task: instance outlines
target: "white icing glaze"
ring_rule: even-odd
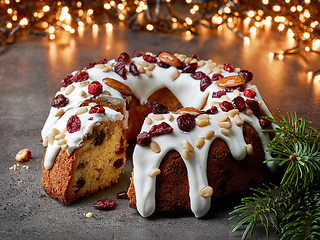
[[[190,160],[183,159],[187,169],[190,191],[190,198],[191,208],[197,218],[204,216],[210,208],[211,201],[210,197],[205,198],[200,195],[200,190],[208,185],[206,173],[208,151],[212,141],[216,138],[222,139],[229,146],[232,156],[237,160],[243,159],[246,155],[246,149],[247,145],[244,140],[242,126],[238,127],[230,116],[232,126],[230,130],[230,135],[226,136],[221,133],[217,118],[223,112],[220,108],[218,114],[210,115],[210,124],[204,127],[196,127],[189,133],[182,132],[176,125],[177,114],[172,114],[174,118],[173,122],[168,121],[165,114],[165,120],[158,122],[153,119],[153,124],[149,125],[145,123],[142,127],[142,131],[148,131],[154,125],[164,121],[174,128],[173,133],[160,136],[154,138],[161,148],[161,152],[157,154],[151,151],[149,147],[136,146],[133,154],[134,174],[134,180],[137,202],[137,208],[140,214],[145,217],[149,216],[155,211],[155,177],[149,177],[148,173],[160,166],[161,160],[169,150],[173,149],[178,151],[182,157],[182,145],[186,140],[194,146],[194,152]],[[111,96],[102,93],[99,97],[106,99],[123,101],[123,97],[119,92],[105,84],[102,80],[107,77],[117,80],[130,87],[133,93],[142,103],[146,103],[149,97],[156,91],[162,88],[168,88],[184,107],[189,107],[209,109],[214,102],[218,103],[224,100],[213,98],[211,93],[225,89],[217,86],[214,81],[204,92],[200,91],[200,81],[193,79],[189,73],[182,73],[173,81],[171,77],[172,73],[178,69],[174,67],[162,68],[155,64],[155,68],[151,71],[152,76],[148,77],[145,73],[135,77],[127,71],[130,64],[126,64],[127,76],[127,81],[113,71],[105,72],[100,68],[91,68],[87,70],[89,77],[88,82],[97,81],[103,85],[103,90],[109,91]],[[54,116],[59,109],[52,107],[42,131],[43,140],[56,127],[60,132],[66,125],[67,120],[72,116],[83,102],[90,99],[92,95],[88,93],[88,86],[80,87],[80,83],[71,83],[75,88],[71,94],[67,95],[60,91],[56,94],[63,94],[69,99],[69,103],[63,108],[65,114],[60,118]],[[68,146],[67,153],[71,154],[81,143],[84,137],[91,129],[93,125],[102,121],[123,119],[122,115],[106,107],[106,116],[99,114],[91,114],[87,113],[79,115],[81,122],[81,130],[70,135],[67,131],[65,136]],[[263,148],[266,150],[269,136],[261,131],[258,119],[254,115],[250,116],[240,112],[240,117],[254,128],[260,137]],[[56,141],[48,145],[44,162],[45,168],[50,169],[60,148]],[[198,137],[203,136],[207,130],[214,130],[215,134],[213,138],[205,141],[204,145],[201,149],[195,148],[195,142]],[[272,116],[262,99],[260,94],[255,85],[247,84],[247,88],[253,88],[257,94],[254,99],[261,102],[261,108],[268,116]],[[130,60],[139,68],[139,62],[144,61],[142,57],[137,57]],[[223,77],[239,75],[235,72],[228,72],[221,69]],[[205,65],[195,70],[206,72],[207,60]],[[228,91],[227,96],[231,100],[237,96]],[[270,170],[275,168],[274,163],[267,163]],[[84,98],[79,96],[81,90],[87,94]],[[266,160],[272,157],[266,152]],[[214,73],[206,74],[211,78]],[[126,119],[127,119],[127,112],[123,111]],[[246,99],[241,91],[240,96]],[[111,60],[108,64],[116,62]],[[87,119],[93,116],[93,120]]]

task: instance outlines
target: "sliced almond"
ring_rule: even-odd
[[[200,195],[205,198],[211,197],[213,194],[213,188],[209,186],[207,186],[203,188],[200,190]]]
[[[66,139],[61,139],[59,140],[58,140],[57,144],[60,146],[65,145],[67,143]]]
[[[65,133],[59,133],[59,134],[55,136],[55,140],[60,140],[65,138]]]
[[[65,144],[61,146],[61,148],[64,152],[65,151],[68,149],[68,145],[66,144]]]
[[[216,85],[220,87],[234,87],[243,85],[245,82],[245,80],[243,76],[237,75],[236,76],[232,76],[224,77],[220,79],[216,82]]]
[[[163,62],[171,66],[178,67],[182,66],[181,65],[181,62],[174,54],[166,52],[163,52],[159,54],[158,58]]]
[[[109,66],[107,66],[103,68],[102,71],[103,72],[109,72],[113,69]]]
[[[117,80],[110,78],[107,77],[102,80],[105,84],[112,88],[113,88],[118,91],[122,94],[126,96],[130,96],[132,93],[132,92],[131,88]]]
[[[53,136],[55,136],[61,132],[57,129],[55,128],[52,128],[51,132]]]
[[[145,69],[145,73],[150,79],[152,76],[151,70],[150,72],[148,69]]]
[[[176,113],[180,114],[184,114],[188,113],[192,115],[197,116],[200,114],[200,111],[197,109],[191,107],[187,107],[185,108],[181,108],[176,111]]]
[[[141,65],[138,69],[139,72],[141,73],[145,73],[145,70]]]

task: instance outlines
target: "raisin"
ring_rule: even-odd
[[[128,53],[124,52],[122,53],[121,53],[117,60],[117,61],[121,61],[125,63],[128,63],[130,61],[130,57]]]
[[[156,57],[152,57],[154,56],[144,54],[143,57],[144,60],[149,63],[156,63],[157,61]]]
[[[114,209],[114,208],[116,205],[117,204],[115,200],[103,199],[100,200],[93,205],[96,209],[101,210],[110,210]]]
[[[137,137],[137,144],[144,146],[146,146],[150,144],[151,142],[151,135],[148,133],[144,131],[145,132],[141,132]]]
[[[170,67],[170,65],[165,63],[161,61],[158,61],[157,64],[159,67],[164,68],[166,69]]]
[[[115,64],[114,69],[114,71],[125,80],[127,79],[126,72],[127,72],[125,67],[125,63],[121,61],[119,61]]]
[[[242,70],[237,74],[244,77],[246,81],[247,82],[251,81],[253,79],[253,75],[252,72],[251,72],[247,70]]]
[[[216,81],[224,77],[223,76],[222,74],[213,74],[212,77],[212,81]]]
[[[139,76],[140,75],[140,71],[139,73],[137,66],[132,62],[131,64],[130,62],[129,68],[129,72],[134,76]]]
[[[196,124],[195,120],[195,116],[192,115],[187,113],[182,115],[177,118],[177,124],[180,130],[184,131],[185,132],[189,132],[194,128]]]
[[[82,188],[85,184],[85,180],[84,180],[81,178],[79,178],[76,182],[77,189],[78,188]]]
[[[246,107],[245,100],[240,96],[236,97],[232,100],[232,102],[233,106],[241,112],[246,110]]]
[[[114,168],[119,169],[122,165],[123,167],[124,162],[123,158],[119,158],[121,159],[116,160],[113,165]]]
[[[169,112],[169,111],[168,107],[162,104],[155,102],[148,102],[148,106],[151,112],[155,114],[164,114]]]
[[[256,92],[252,89],[247,89],[244,91],[244,95],[249,98],[254,98],[256,96]]]
[[[233,104],[227,101],[222,101],[224,102],[220,102],[219,105],[222,111],[227,112],[233,109],[234,109],[233,105],[231,105]]]
[[[60,108],[65,106],[69,103],[69,99],[67,98],[62,94],[59,94],[52,100],[51,105],[56,108]]]
[[[198,66],[198,64],[196,63],[192,63],[188,65],[182,69],[182,73],[191,73],[195,72]]]
[[[129,198],[126,191],[122,191],[122,192],[117,193],[117,199],[129,199]]]
[[[81,128],[81,121],[77,115],[74,115],[70,117],[67,122],[66,128],[69,133],[73,133],[79,131]]]
[[[202,92],[206,90],[205,89],[211,85],[212,83],[212,81],[209,76],[204,77],[206,78],[201,79],[200,85],[200,89]]]
[[[66,76],[64,79],[63,78],[60,82],[62,87],[66,87],[74,82],[70,79],[74,76],[71,75]]]
[[[105,109],[100,105],[96,105],[90,108],[92,109],[89,110],[89,114],[97,113],[104,114],[105,114]]]
[[[149,131],[149,135],[150,133],[151,137],[167,134],[171,133],[173,132],[173,128],[168,124],[165,122],[163,122],[157,125],[153,125],[151,129]]]
[[[76,71],[76,72],[71,78],[72,81],[75,82],[81,82],[87,80],[89,77],[88,73],[85,71]]]
[[[266,128],[270,126],[271,126],[271,122],[268,120],[264,118],[259,118],[259,123],[262,128]]]
[[[94,140],[94,145],[96,146],[101,145],[105,138],[105,132],[103,131],[101,131]]]
[[[102,92],[102,88],[103,88],[101,84],[97,81],[93,81],[92,83],[88,85],[88,92],[93,95],[96,96],[100,95]]]
[[[206,110],[200,111],[201,114],[214,114],[218,113],[218,108],[216,106],[212,106],[211,108]]]
[[[220,90],[217,92],[213,92],[212,94],[212,98],[219,98],[224,95],[226,95],[226,91],[224,90]]]
[[[234,70],[233,66],[232,66],[229,64],[224,64],[224,70],[229,72],[233,72]]]

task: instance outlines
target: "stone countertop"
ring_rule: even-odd
[[[299,56],[290,56],[281,61],[271,60],[268,53],[293,46],[284,36],[257,36],[256,40],[246,44],[229,30],[223,29],[216,34],[206,34],[188,39],[184,36],[173,36],[164,34],[136,33],[119,24],[111,32],[103,28],[94,33],[89,29],[79,35],[71,36],[65,33],[58,34],[54,41],[42,38],[28,36],[19,40],[19,42],[0,50],[0,82],[1,86],[0,105],[0,157],[1,161],[0,170],[0,239],[171,239],[240,239],[241,232],[231,233],[232,221],[227,220],[231,208],[219,207],[203,219],[197,219],[192,216],[170,216],[150,219],[141,217],[134,209],[128,208],[128,200],[119,200],[116,209],[112,211],[100,211],[93,208],[93,203],[102,198],[116,199],[116,194],[127,189],[133,161],[128,161],[118,183],[89,197],[83,198],[69,206],[62,204],[48,196],[41,188],[41,162],[44,151],[41,141],[40,132],[49,112],[51,99],[60,86],[59,81],[74,70],[80,69],[89,63],[103,58],[112,59],[125,51],[132,54],[133,50],[157,52],[161,50],[184,53],[188,55],[195,53],[202,59],[212,59],[221,64],[226,63],[252,71],[254,75],[253,83],[258,86],[261,94],[273,113],[279,108],[284,112],[296,111],[299,116],[313,121],[316,128],[320,128],[320,83],[307,78],[307,72],[316,66],[316,55],[308,54],[309,66]],[[21,164],[17,170],[8,170],[16,163],[14,156],[21,148],[29,148],[32,153],[32,160]],[[264,230],[261,226],[250,239],[265,239]],[[93,218],[84,217],[87,212],[93,212]],[[270,239],[278,239],[272,233]]]

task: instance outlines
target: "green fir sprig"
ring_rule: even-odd
[[[233,232],[246,225],[241,239],[246,239],[247,235],[253,233],[257,224],[262,224],[265,229],[267,238],[271,227],[282,239],[320,239],[320,136],[319,132],[311,127],[309,122],[303,119],[298,118],[296,114],[287,114],[287,117],[279,111],[275,119],[265,117],[273,123],[273,129],[269,129],[264,131],[274,133],[276,137],[268,144],[269,152],[278,156],[265,162],[277,161],[284,169],[284,173],[281,181],[280,186],[272,185],[265,185],[264,188],[253,189],[253,196],[242,198],[242,203],[233,210],[229,219],[237,219],[233,226]]]

